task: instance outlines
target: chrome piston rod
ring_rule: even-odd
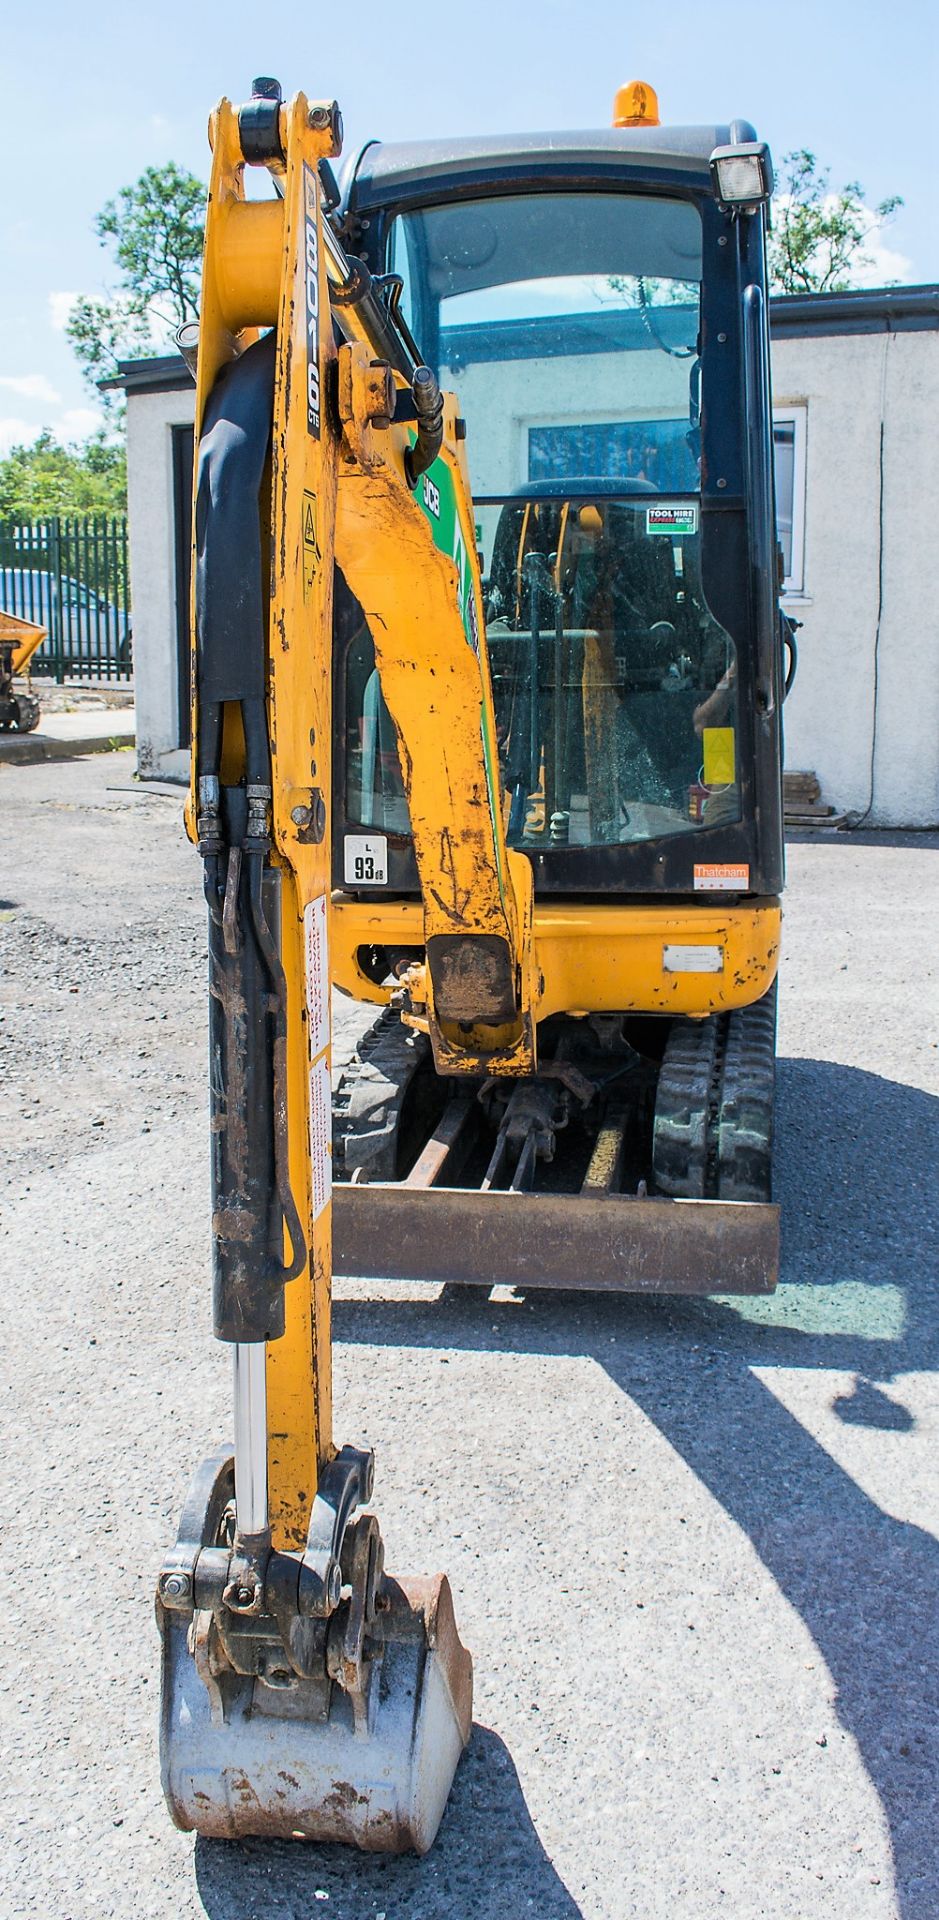
[[[268,1525],[266,1357],[266,1345],[262,1342],[233,1344],[233,1378],[236,1522],[240,1534],[255,1535],[263,1533]]]

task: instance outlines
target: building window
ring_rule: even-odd
[[[593,478],[622,482],[627,492],[631,482],[652,483],[660,491],[670,493],[695,492],[699,485],[697,459],[688,446],[689,432],[687,419],[655,419],[626,422],[533,426],[528,429],[528,479],[533,482],[550,481],[580,483]]]
[[[784,593],[798,595],[805,591],[804,564],[806,466],[806,407],[774,409],[773,426],[778,537],[784,554]]]

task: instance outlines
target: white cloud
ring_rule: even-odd
[[[51,291],[48,297],[50,313],[50,319],[53,329],[60,332],[64,331],[75,303],[81,296],[75,291]]]
[[[104,415],[99,409],[79,407],[64,411],[54,424],[53,429],[59,438],[68,441],[85,438],[102,427],[104,423]]]
[[[46,416],[41,427],[35,419],[28,420],[15,416],[0,416],[0,458],[4,457],[15,445],[33,446],[41,430],[50,430],[58,444],[68,444],[86,439],[106,424],[101,411],[90,407],[76,407]]]
[[[5,455],[16,445],[30,445],[36,440],[37,430],[35,422],[29,422],[19,418],[9,416],[0,418],[0,456]]]
[[[860,287],[871,288],[882,287],[892,282],[908,283],[912,263],[909,258],[885,245],[878,233],[874,232],[867,237],[864,244],[865,264],[857,263],[852,271],[855,284]]]
[[[0,387],[18,395],[24,399],[35,401],[41,405],[56,406],[60,404],[62,398],[44,374],[29,374],[21,376],[0,376]]]

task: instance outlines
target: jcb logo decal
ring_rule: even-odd
[[[423,498],[428,511],[438,520],[440,516],[440,495],[438,487],[430,479],[426,473],[423,478]]]
[[[319,356],[319,254],[318,243],[319,187],[317,173],[305,162],[303,168],[304,202],[304,268],[306,315],[307,401],[307,429],[316,440],[320,438],[321,404]]]

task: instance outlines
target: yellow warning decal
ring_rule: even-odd
[[[303,590],[304,600],[309,600],[321,561],[321,555],[317,535],[317,502],[315,493],[304,491],[302,512],[303,566]]]
[[[702,732],[703,754],[703,782],[708,787],[730,786],[735,782],[735,733],[732,727],[705,727]]]

